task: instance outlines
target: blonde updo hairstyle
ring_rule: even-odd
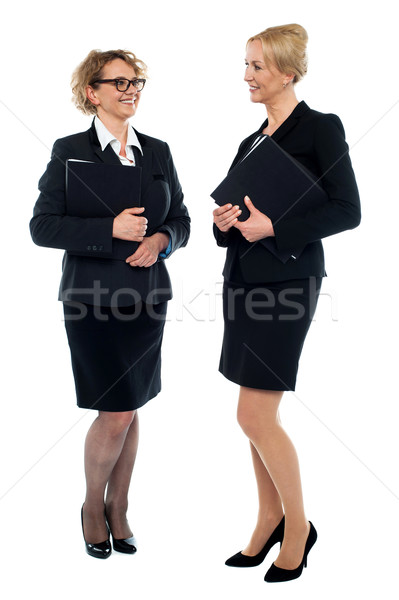
[[[96,106],[91,103],[86,94],[86,88],[89,85],[96,89],[99,84],[93,84],[94,81],[102,78],[102,71],[104,66],[108,63],[116,59],[121,59],[134,68],[137,78],[146,78],[147,68],[145,63],[138,59],[132,52],[118,49],[106,51],[92,50],[82,62],[78,66],[72,74],[71,84],[73,96],[72,100],[77,108],[87,115],[96,114],[97,110]]]
[[[268,67],[272,63],[281,73],[294,74],[293,83],[296,83],[302,79],[307,71],[307,57],[306,48],[308,37],[306,30],[301,26],[297,24],[286,25],[271,27],[252,37],[248,40],[247,45],[255,40],[259,40],[262,45],[265,63]]]

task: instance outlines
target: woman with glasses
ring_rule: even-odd
[[[168,301],[172,295],[165,259],[189,241],[190,221],[169,148],[166,143],[138,132],[130,126],[129,119],[135,115],[145,83],[146,66],[131,52],[120,50],[103,52],[93,49],[76,69],[72,78],[72,89],[75,105],[85,114],[95,116],[87,131],[59,139],[55,142],[49,164],[39,183],[40,193],[30,225],[31,235],[37,245],[65,249],[59,299],[63,301],[66,328],[79,407],[98,411],[98,415],[89,429],[85,444],[86,495],[81,514],[83,534],[88,554],[101,559],[111,555],[110,532],[114,550],[126,553],[136,552],[135,540],[127,520],[128,493],[138,445],[138,409],[160,392],[161,345]],[[77,161],[119,166],[114,177],[120,177],[124,168],[141,169],[140,207],[127,205],[117,215],[112,210],[113,197],[98,195],[98,202],[110,208],[109,216],[79,216],[68,214],[66,180],[67,165]]]
[[[280,553],[265,575],[267,582],[287,581],[299,577],[307,563],[307,556],[317,537],[315,527],[306,519],[297,454],[293,444],[281,425],[279,407],[285,391],[295,390],[298,364],[304,342],[315,311],[322,279],[325,275],[322,238],[356,227],[360,221],[359,196],[341,120],[335,115],[316,112],[297,99],[295,85],[307,72],[307,33],[299,24],[270,27],[249,39],[246,46],[245,77],[251,101],[265,105],[268,116],[259,129],[242,142],[232,165],[232,169],[246,158],[256,144],[269,144],[278,156],[281,149],[318,180],[326,193],[328,199],[310,210],[293,215],[290,208],[279,218],[271,220],[260,208],[256,198],[243,197],[240,206],[227,203],[214,211],[214,232],[218,245],[228,248],[223,275],[225,328],[219,369],[225,377],[239,385],[238,420],[249,441],[258,490],[259,506],[255,529],[246,548],[227,559],[226,565],[233,567],[251,567],[261,564],[272,547],[280,543]],[[270,181],[265,175],[263,194],[266,203]],[[249,218],[243,221],[239,219],[243,207],[249,210]],[[281,260],[281,252],[287,252],[288,256]]]

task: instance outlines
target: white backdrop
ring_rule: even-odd
[[[397,464],[398,395],[395,386],[397,332],[397,161],[394,146],[398,132],[397,30],[392,1],[336,1],[329,5],[312,0],[274,3],[256,0],[190,3],[176,0],[115,4],[100,0],[95,3],[23,1],[9,5],[2,17],[0,99],[1,132],[2,274],[2,417],[0,425],[1,474],[0,493],[2,583],[8,600],[40,593],[42,600],[129,595],[141,600],[163,597],[183,599],[263,597],[291,598],[293,593],[322,599],[389,593],[396,587],[399,483]],[[107,562],[96,561],[85,554],[79,519],[84,490],[82,457],[84,437],[94,415],[77,408],[61,306],[56,300],[63,252],[33,246],[28,229],[39,178],[46,166],[54,139],[89,128],[91,120],[77,112],[70,100],[69,75],[90,49],[130,48],[148,64],[150,77],[133,124],[140,131],[166,140],[170,145],[192,219],[192,238],[168,263],[175,288],[163,345],[163,392],[141,410],[141,443],[131,491],[130,519],[140,546],[136,556],[113,555]],[[264,27],[298,21],[309,33],[309,73],[297,89],[298,97],[319,111],[338,113],[344,124],[362,199],[363,221],[359,229],[325,240],[327,273],[316,317],[305,345],[295,394],[287,394],[282,406],[282,418],[297,447],[301,463],[307,512],[319,532],[319,541],[310,556],[309,567],[299,581],[266,589],[263,576],[275,553],[258,569],[238,570],[225,568],[223,560],[246,545],[256,519],[256,492],[247,442],[235,421],[237,388],[217,373],[222,331],[220,288],[224,251],[215,245],[211,230],[213,203],[208,194],[224,176],[240,142],[265,119],[264,107],[251,104],[243,81],[245,41]]]

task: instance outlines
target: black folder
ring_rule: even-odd
[[[66,174],[66,205],[67,215],[86,218],[91,217],[115,217],[126,208],[139,207],[141,194],[141,168],[114,164],[98,163],[69,159],[67,163]],[[124,260],[130,255],[134,253],[138,246],[137,242],[113,239],[112,258]],[[69,252],[69,254],[85,255],[85,252]]]
[[[287,153],[270,137],[266,137],[255,146],[228,174],[218,187],[213,191],[211,195],[219,206],[229,203],[233,205],[239,205],[242,212],[238,220],[245,221],[249,216],[249,212],[244,202],[244,197],[248,195],[256,208],[268,216],[273,222],[288,217],[303,215],[309,210],[315,208],[328,201],[328,196],[321,186],[317,183],[315,177],[291,156]],[[304,248],[294,249],[290,251],[279,251],[274,238],[270,237],[259,241],[284,263],[292,256],[298,257]]]

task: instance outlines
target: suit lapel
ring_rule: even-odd
[[[264,127],[264,125],[262,125],[260,129],[249,137],[245,142],[246,143],[242,143],[234,160],[229,169],[229,171],[233,169],[241,160],[245,155],[257,137]]]
[[[300,118],[303,114],[309,110],[309,108],[304,101],[301,101],[294,109],[292,113],[288,117],[272,135],[271,138],[277,143],[279,143],[283,137],[289,133],[297,124]],[[267,122],[262,126],[266,128]]]
[[[121,164],[119,159],[109,143],[103,151],[99,142],[94,123],[94,118],[91,127],[89,130],[90,139],[94,153],[99,159],[102,162],[109,164]]]
[[[305,102],[301,101],[294,109],[293,111],[277,130],[272,134],[271,139],[277,143],[295,127],[301,117],[310,109]],[[258,130],[250,136],[247,139],[240,147],[238,152],[229,170],[229,171],[235,167],[246,154],[257,137],[268,125],[268,119],[266,119]]]
[[[163,177],[164,173],[161,164],[160,164],[156,154],[149,145],[147,136],[144,135],[135,130],[135,132],[142,148],[143,153],[141,162],[142,170],[142,195],[147,190],[152,181],[158,177]]]
[[[142,189],[142,193],[147,189],[151,182],[152,178],[152,170],[153,154],[151,149],[145,146],[142,146],[143,153],[141,162],[142,164],[142,180],[141,185]]]
[[[121,163],[119,159],[114,151],[110,145],[108,144],[104,150],[105,151],[102,151],[101,146],[96,147],[94,151],[96,155],[100,160],[101,161],[108,164],[118,164],[120,165]]]

